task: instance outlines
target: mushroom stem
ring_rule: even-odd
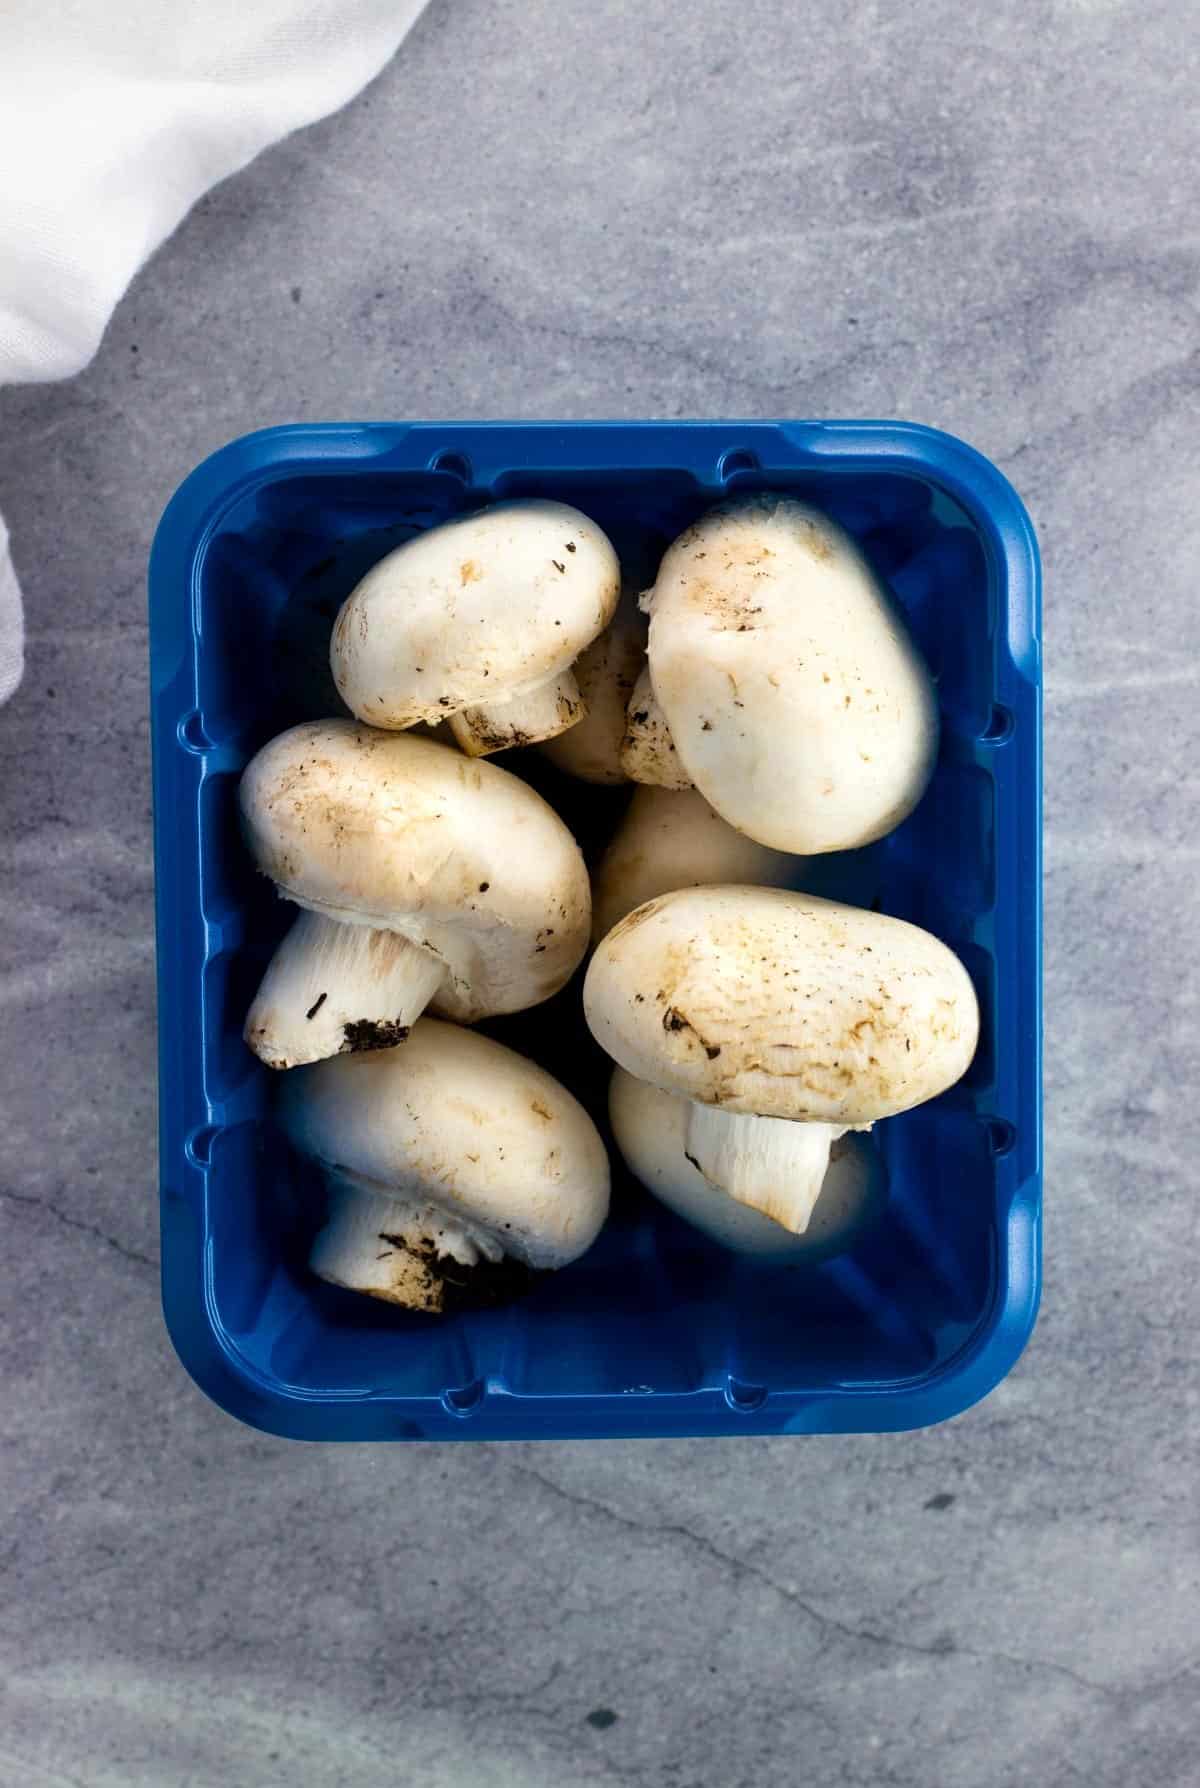
[[[446,963],[396,932],[337,921],[303,909],[269,963],[245,1023],[245,1042],[269,1068],[284,1069],[336,1055],[392,1046],[403,1041],[446,977]]]
[[[642,669],[628,702],[625,737],[622,742],[620,760],[622,769],[632,781],[682,791],[692,786],[691,780],[678,757],[666,718],[655,696],[648,667]]]
[[[804,1235],[829,1168],[831,1145],[846,1132],[845,1126],[731,1112],[692,1101],[689,1107],[685,1131],[685,1153],[705,1178],[739,1202],[763,1213],[793,1234]]]
[[[576,659],[574,671],[586,712],[582,720],[555,739],[542,742],[541,752],[562,771],[592,783],[618,786],[628,781],[620,761],[628,700],[645,660],[646,625],[638,610],[636,597],[627,586],[612,622]]]
[[[449,726],[461,750],[471,757],[487,756],[495,752],[556,737],[580,721],[586,712],[574,672],[569,668],[509,699],[467,707],[449,717]]]
[[[309,1257],[310,1267],[319,1277],[335,1285],[416,1310],[440,1312],[472,1279],[503,1261],[504,1251],[498,1240],[482,1228],[417,1197],[411,1199],[353,1175],[330,1173],[330,1204],[326,1223],[315,1239]]]

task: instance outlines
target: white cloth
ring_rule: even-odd
[[[280,137],[339,108],[384,65],[422,9],[426,0],[0,0],[0,384],[63,378],[80,371],[94,354],[113,309],[135,273],[203,193]],[[5,529],[0,519],[0,702],[13,692],[22,667],[21,602]]]

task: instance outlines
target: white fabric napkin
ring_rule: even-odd
[[[94,355],[110,315],[133,275],[205,191],[283,135],[339,108],[384,65],[422,9],[426,0],[0,0],[0,384],[63,378],[80,371]],[[15,690],[22,668],[21,600],[6,530],[0,518],[0,702]]]

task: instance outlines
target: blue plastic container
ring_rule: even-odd
[[[1040,1278],[1040,752],[1039,561],[1031,524],[1014,491],[992,465],[958,440],[908,423],[648,423],[307,425],[262,432],[231,444],[195,470],[169,504],[152,549],[150,595],[159,985],[163,1301],[171,1338],[192,1376],[226,1411],[273,1433],[312,1439],[487,1439],[894,1430],[932,1423],[965,1409],[1007,1374],[1034,1325]],[[938,933],[965,961],[981,999],[982,1043],[967,1079],[932,1104],[876,1127],[891,1175],[887,1215],[850,1255],[816,1268],[773,1267],[735,1258],[702,1239],[615,1169],[613,1219],[588,1255],[511,1308],[431,1321],[316,1282],[304,1262],[322,1210],[321,1185],[271,1125],[272,1080],[240,1040],[246,1005],[291,911],[252,870],[237,833],[236,788],[244,762],[272,734],[299,719],[336,711],[325,655],[332,614],[367,566],[415,530],[495,498],[542,493],[578,505],[603,525],[634,572],[649,578],[667,541],[729,489],[801,493],[823,506],[857,534],[904,608],[939,680],[944,733],[938,770],[917,813],[879,847],[883,908]],[[548,1065],[602,1119],[607,1066],[585,1031],[575,984],[547,1008],[485,1027]],[[590,848],[609,830],[623,795],[555,780],[538,755],[522,762]]]

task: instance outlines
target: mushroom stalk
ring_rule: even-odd
[[[585,648],[573,665],[585,711],[582,720],[555,739],[542,742],[541,751],[560,770],[594,784],[619,785],[629,781],[620,761],[629,698],[645,660],[646,624],[639,610],[633,589],[625,587],[616,614],[607,629]]]
[[[304,909],[276,950],[248,1014],[244,1033],[247,1044],[269,1068],[284,1069],[340,1054],[391,1046],[403,1041],[447,976],[446,961],[397,933],[360,923],[346,923]]]
[[[586,711],[573,670],[567,669],[510,698],[466,707],[451,716],[448,723],[457,745],[469,756],[476,757],[557,737],[583,719]]]
[[[505,1256],[501,1243],[489,1232],[417,1196],[411,1197],[351,1174],[329,1173],[330,1203],[326,1222],[314,1241],[309,1257],[310,1269],[327,1282],[412,1309],[441,1312],[454,1288],[478,1279],[480,1266],[498,1266]],[[509,1262],[510,1276],[520,1273],[520,1263]]]
[[[686,1156],[706,1179],[739,1202],[757,1210],[797,1236],[805,1233],[828,1171],[832,1144],[846,1132],[846,1126],[732,1112],[692,1101],[688,1109],[684,1144]]]
[[[644,667],[635,685],[628,704],[625,736],[621,748],[621,767],[631,780],[675,790],[689,789],[693,783],[678,756],[665,715],[655,695],[648,667]]]

